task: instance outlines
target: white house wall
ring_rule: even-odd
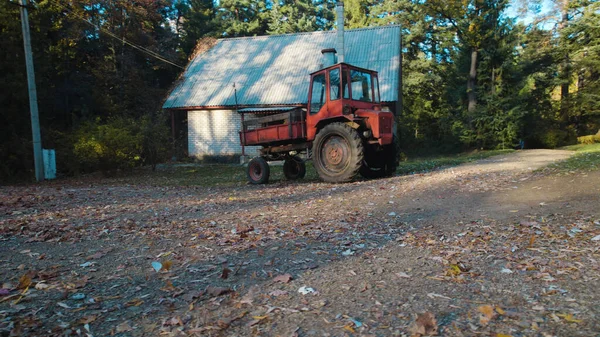
[[[193,111],[188,111],[188,146],[189,156],[199,158],[206,156],[221,156],[242,155],[242,149],[239,139],[239,132],[241,129],[241,118],[239,114],[232,110],[195,110]],[[259,147],[246,147],[245,151],[246,155],[253,156],[257,155]]]

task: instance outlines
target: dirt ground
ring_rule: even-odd
[[[277,182],[263,186],[215,187],[159,187],[151,185],[104,184],[89,180],[64,180],[37,185],[0,187],[0,336],[425,336],[599,336],[600,326],[600,171],[561,172],[547,165],[571,156],[569,151],[527,150],[428,173],[335,185],[318,182]]]

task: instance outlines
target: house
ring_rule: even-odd
[[[171,111],[171,117],[177,119],[177,114],[187,114],[188,155],[192,157],[239,156],[242,152],[238,133],[241,127],[240,109],[266,113],[276,107],[301,106],[307,103],[310,77],[310,73],[321,69],[325,61],[321,50],[336,48],[339,60],[359,67],[372,69],[379,72],[381,99],[395,113],[400,110],[401,66],[401,42],[399,25],[337,31],[325,31],[280,35],[221,39],[210,49],[191,60],[180,81],[171,92],[162,108]],[[246,154],[252,156],[256,154],[257,149],[246,149]]]

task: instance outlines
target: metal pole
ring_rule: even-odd
[[[34,70],[30,38],[30,32],[27,8],[27,0],[20,0],[20,10],[24,47],[28,84],[29,97],[31,120],[33,145],[36,180],[39,182],[44,180],[44,169],[40,131],[37,99],[37,95]]]
[[[246,144],[245,134],[246,128],[244,124],[244,114],[242,111],[241,117],[242,133],[241,131],[242,138],[241,142],[242,148],[242,156],[245,157],[245,142]],[[236,113],[239,113],[238,104],[237,94],[237,90],[234,81],[233,85],[234,91],[235,105]]]

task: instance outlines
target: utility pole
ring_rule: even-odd
[[[20,13],[21,17],[24,46],[28,84],[29,98],[31,119],[33,146],[36,181],[40,182],[44,180],[44,169],[39,121],[36,86],[30,38],[30,31],[27,8],[27,0],[20,0]]]

